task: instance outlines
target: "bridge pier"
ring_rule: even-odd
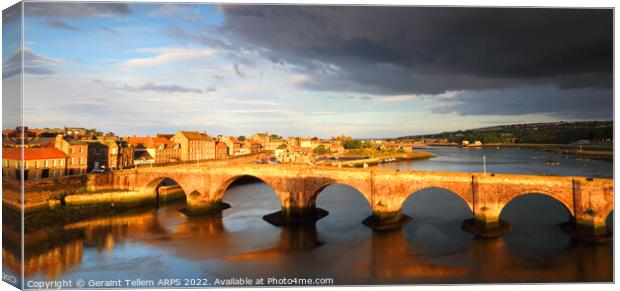
[[[194,192],[187,196],[187,204],[185,208],[181,209],[181,212],[188,216],[197,216],[204,215],[222,213],[220,212],[231,207],[228,203],[223,202],[221,199],[211,201],[204,199],[198,192]]]
[[[563,230],[569,234],[575,240],[593,243],[604,243],[613,240],[612,234],[607,230],[606,219],[613,206],[608,206],[609,204],[613,205],[613,188],[602,187],[597,183],[601,183],[601,179],[587,179],[580,178],[574,179],[572,183],[575,215],[571,222],[562,225]]]
[[[474,218],[463,221],[462,225],[462,229],[473,234],[477,238],[482,238],[486,239],[497,238],[506,233],[511,232],[511,225],[506,221],[498,219],[502,208],[497,207],[493,207],[486,205],[474,210]]]
[[[612,233],[608,231],[606,223],[606,217],[604,217],[591,210],[584,213],[579,214],[569,222],[562,224],[561,228],[575,240],[590,243],[594,243],[596,244],[610,242],[613,238]]]
[[[361,223],[377,231],[390,230],[395,230],[400,229],[403,225],[409,223],[412,217],[402,214],[401,209],[405,198],[401,196],[392,194],[393,192],[389,185],[375,185],[375,195],[371,204],[372,214]]]
[[[393,230],[400,229],[404,225],[411,221],[413,219],[406,215],[402,214],[400,210],[396,211],[389,211],[391,212],[383,211],[373,211],[373,213],[362,222],[364,224],[374,230],[382,231],[383,230]]]
[[[316,200],[305,192],[294,192],[276,191],[281,201],[282,210],[263,216],[264,220],[276,226],[302,225],[307,224],[313,224],[320,219],[328,215],[330,213],[323,209],[316,207]]]

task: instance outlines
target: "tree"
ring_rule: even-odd
[[[343,145],[345,149],[358,149],[362,148],[362,141],[358,140],[350,140],[346,142],[345,141],[344,145]]]
[[[237,139],[242,142],[246,140],[246,137],[242,135],[240,135]]]
[[[313,150],[316,154],[321,155],[326,154],[331,152],[327,149],[326,149],[324,145],[319,145]]]
[[[281,136],[280,136],[276,134],[271,134],[270,137],[270,139],[281,139]]]

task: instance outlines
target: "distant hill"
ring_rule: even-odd
[[[613,144],[613,121],[585,121],[583,122],[557,122],[503,125],[466,130],[438,133],[438,134],[406,136],[397,138],[397,140],[419,140],[424,139],[439,142],[455,142],[459,143],[464,140],[468,140],[472,142],[478,140],[484,143],[522,143],[545,144],[572,144],[576,143],[605,144]]]

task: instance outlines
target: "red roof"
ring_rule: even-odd
[[[65,153],[55,148],[24,148],[24,160],[40,160],[44,159],[65,158],[67,157]],[[2,148],[3,159],[17,160],[21,160],[21,148]]]
[[[157,145],[163,144],[168,147],[168,146],[172,146],[172,142],[169,140],[165,138],[161,137],[128,137],[128,142],[133,145],[132,146],[136,147],[141,144],[145,146],[143,147],[149,148],[153,148],[159,146]]]
[[[222,142],[217,142],[216,145],[216,147],[224,148],[228,148],[226,144]]]

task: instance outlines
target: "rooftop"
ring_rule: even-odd
[[[61,151],[55,148],[23,148],[24,156],[24,160],[37,160],[46,159],[64,158],[68,157]],[[21,148],[2,148],[3,159],[16,160],[21,160]]]

